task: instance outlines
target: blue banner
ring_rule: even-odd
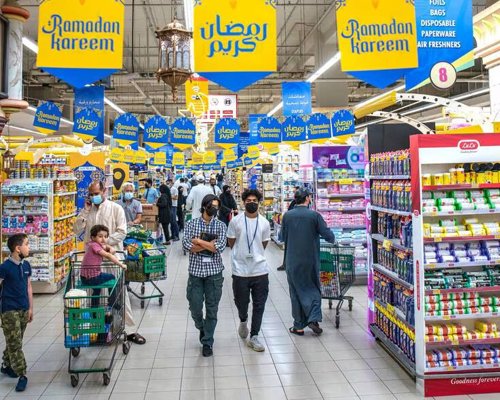
[[[235,167],[237,168],[239,167],[243,167],[243,161],[239,158],[233,163],[235,163]]]
[[[284,116],[301,115],[311,114],[312,110],[311,87],[311,83],[307,82],[284,82],[282,85],[283,113]]]
[[[237,151],[236,153],[238,158],[240,158],[245,154],[246,154],[248,150],[248,146],[250,145],[250,139],[251,137],[249,132],[240,132],[240,140],[237,147]]]
[[[77,188],[76,205],[78,211],[85,207],[85,201],[88,196],[88,191],[89,185],[93,182],[104,181],[105,177],[103,170],[99,168],[88,162],[78,167],[74,170],[77,181]]]
[[[253,160],[249,158],[245,158],[244,161],[244,165],[247,166],[251,165],[253,162]]]
[[[223,147],[232,147],[238,144],[240,135],[240,126],[237,120],[233,118],[221,118],[216,124],[214,130],[214,143]]]
[[[249,144],[251,145],[255,145],[259,143],[259,122],[260,118],[266,118],[268,114],[250,114],[248,117],[248,121],[250,137]]]
[[[191,146],[196,143],[196,127],[192,120],[182,117],[183,118],[178,118],[171,124],[170,129],[170,142],[175,145],[179,145]],[[185,146],[178,146],[183,147]]]
[[[407,89],[411,89],[429,78],[432,67],[439,62],[446,62],[451,64],[474,49],[473,28],[473,13],[471,0],[443,0],[439,1],[415,0],[418,45],[419,67],[406,73],[406,81]]]
[[[340,136],[355,133],[355,122],[353,114],[348,110],[339,110],[333,114],[332,119],[333,136]]]
[[[73,133],[81,137],[85,143],[92,143],[101,132],[102,115],[95,110],[90,108],[81,108],[83,109],[78,109],[74,117]]]
[[[273,117],[268,117],[260,119],[258,131],[259,135],[259,143],[281,143],[281,124],[277,118]]]
[[[122,115],[115,119],[114,123],[113,134],[113,139],[122,147],[130,146],[133,150],[138,150],[138,144],[140,124],[137,118],[133,114],[127,113]]]
[[[332,137],[332,128],[330,119],[324,114],[320,113],[316,113],[311,115],[307,123],[307,136],[308,140],[312,140],[327,139]]]
[[[155,115],[148,120],[145,124],[144,129],[144,143],[151,147],[155,151],[166,145],[168,143],[169,135],[169,126],[164,118],[158,115]]]
[[[231,161],[233,162],[227,162],[226,166],[228,170],[229,169],[232,169],[236,168],[236,161]]]
[[[75,93],[75,97],[74,108],[76,113],[78,109],[89,108],[96,111],[96,114],[99,115],[99,123],[94,136],[96,141],[104,145],[104,127],[105,129],[104,116],[105,107],[104,98],[104,87],[100,86],[90,86],[88,87],[84,87],[80,89],[74,89]]]
[[[303,117],[299,116],[288,116],[282,124],[282,142],[301,142],[307,140],[307,126],[305,121]]]
[[[40,132],[45,133],[51,133],[59,131],[60,122],[62,115],[61,108],[52,102],[48,101],[40,104],[36,110],[34,119],[33,126],[37,127]]]

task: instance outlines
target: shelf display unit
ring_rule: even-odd
[[[384,217],[382,221],[376,222],[380,230],[371,236],[377,245],[373,255],[374,290],[376,313],[375,324],[371,325],[372,332],[386,348],[417,380],[417,385],[427,397],[500,392],[500,334],[498,334],[500,297],[500,138],[494,135],[416,135],[410,138],[411,180],[411,199],[395,183],[377,186],[382,192],[391,187],[384,197],[388,203],[377,205],[384,208],[392,208],[401,223],[395,228],[399,235],[394,235],[394,222]],[[394,182],[400,182],[403,174],[393,170]],[[372,192],[372,200],[378,196]]]
[[[32,267],[33,293],[55,293],[62,287],[68,274],[70,266],[70,258],[75,249],[75,236],[73,232],[73,226],[76,219],[76,179],[68,173],[54,179],[40,179],[36,180],[18,179],[10,179],[2,184],[1,193],[2,215],[2,258],[7,257],[9,252],[6,243],[9,236],[18,233],[26,233],[29,239],[30,247],[30,254],[29,261]]]
[[[241,195],[244,188],[243,183],[243,172],[241,168],[236,168],[238,169],[233,169],[227,170],[226,177],[225,175],[226,184],[230,186],[232,191],[233,196],[238,206],[240,206],[241,202]]]

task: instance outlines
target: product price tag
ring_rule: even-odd
[[[434,237],[434,242],[439,243],[437,242],[442,242],[442,238],[440,237],[436,237],[435,239]]]
[[[495,235],[495,239],[500,239],[500,235]]]
[[[427,263],[426,268],[432,269],[436,268],[436,264],[428,264]]]
[[[459,340],[455,339],[453,340],[451,340],[451,345],[459,345]]]
[[[447,315],[445,315],[444,317],[443,315],[443,320],[451,320],[451,316]]]
[[[392,247],[392,242],[390,240],[386,239],[383,242],[383,247],[386,251],[390,251]]]
[[[438,295],[442,292],[439,290],[432,290],[432,294],[434,295]]]
[[[353,183],[353,179],[349,179],[345,178],[346,179],[340,179],[339,182],[340,185],[352,184]]]
[[[387,309],[389,313],[394,314],[395,314],[395,309],[393,305],[389,304],[387,304]]]

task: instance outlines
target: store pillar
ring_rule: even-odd
[[[27,108],[29,104],[23,100],[23,81],[22,77],[23,59],[23,45],[22,43],[24,23],[28,20],[30,15],[27,10],[19,6],[17,0],[7,0],[1,8],[2,13],[9,21],[7,36],[7,67],[6,69],[8,81],[8,98],[0,101],[0,106],[2,111],[0,114],[0,129],[3,130],[3,126],[8,122],[9,115]]]

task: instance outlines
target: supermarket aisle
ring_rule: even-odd
[[[29,368],[29,385],[25,394],[19,395],[13,391],[16,381],[4,376],[0,377],[0,398],[47,399],[57,400],[76,399],[164,400],[177,399],[239,399],[277,400],[320,399],[404,400],[421,399],[415,393],[414,384],[397,365],[374,341],[366,331],[366,287],[354,288],[350,291],[356,298],[352,313],[343,310],[340,331],[333,327],[334,314],[324,302],[324,334],[318,338],[308,331],[304,337],[292,337],[288,332],[291,319],[285,272],[276,272],[275,267],[281,263],[282,253],[274,244],[267,250],[272,269],[270,296],[264,318],[262,338],[266,345],[265,353],[254,353],[237,336],[238,318],[232,301],[229,265],[230,250],[225,251],[226,279],[219,312],[219,323],[215,335],[214,358],[202,358],[196,330],[189,316],[185,292],[187,277],[187,256],[183,256],[179,241],[173,247],[168,259],[168,280],[160,285],[167,291],[163,307],[153,300],[141,311],[137,299],[132,300],[137,320],[141,321],[139,332],[148,339],[145,346],[133,345],[127,358],[119,351],[109,387],[102,385],[102,376],[98,374],[80,376],[80,385],[76,388],[71,387],[67,370],[68,352],[63,345],[63,323],[61,295],[36,297],[35,304],[36,309],[35,320],[28,328],[25,347]],[[97,357],[102,362],[111,357],[112,349],[82,349],[79,361],[90,366]]]

